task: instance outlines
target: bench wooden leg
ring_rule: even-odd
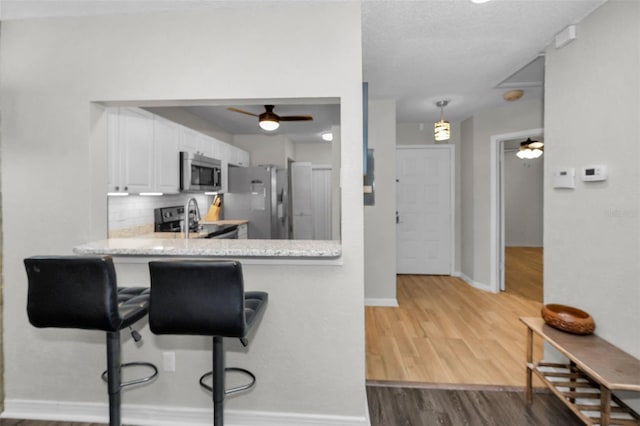
[[[527,362],[526,371],[526,400],[528,404],[532,404],[532,379],[533,357],[533,332],[531,328],[527,328],[527,349],[526,358]]]
[[[601,426],[610,426],[611,401],[611,394],[610,390],[603,385],[600,385],[601,396],[600,407],[601,416],[600,423]]]

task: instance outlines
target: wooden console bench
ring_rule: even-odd
[[[640,425],[639,416],[615,396],[611,391],[631,391],[640,392],[640,360],[617,348],[603,339],[593,335],[581,336],[563,332],[546,325],[542,318],[519,318],[527,327],[527,371],[526,396],[528,404],[532,402],[532,373],[535,373],[586,425]],[[567,364],[540,362],[533,362],[533,338],[534,332],[570,360]]]

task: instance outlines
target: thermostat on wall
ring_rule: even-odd
[[[605,181],[607,178],[607,166],[601,165],[597,165],[593,166],[588,166],[582,169],[582,181]]]
[[[553,176],[553,188],[566,188],[570,189],[575,188],[575,168],[562,168],[554,171]]]

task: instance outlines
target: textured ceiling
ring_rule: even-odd
[[[554,36],[568,25],[577,23],[607,0],[494,0],[484,4],[475,4],[468,0],[366,1],[362,4],[363,57],[363,79],[369,83],[370,98],[388,98],[397,100],[397,122],[429,123],[437,120],[440,112],[435,103],[439,100],[447,99],[451,102],[445,109],[445,118],[451,121],[463,120],[479,110],[503,105],[502,93],[511,88],[525,89],[524,99],[540,98],[542,94],[543,62],[539,57],[546,46],[553,42]],[[251,7],[252,1],[180,0],[0,0],[0,19],[17,19],[52,16],[74,16],[123,13],[143,13],[152,11],[214,7]],[[335,123],[337,107],[313,105],[314,124],[305,130],[300,123],[285,123],[278,132],[295,132],[291,139],[308,141],[323,128],[329,128]],[[252,117],[235,114],[239,117],[230,118],[225,108],[207,109],[201,106],[192,111],[211,120],[230,133],[259,133]],[[259,3],[268,2],[301,6],[322,1],[288,0],[272,1],[263,0]],[[297,106],[280,105],[275,112],[309,114]]]

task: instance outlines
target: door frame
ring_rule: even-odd
[[[504,290],[505,286],[505,267],[504,263],[505,255],[505,211],[504,188],[504,142],[515,139],[525,139],[529,137],[540,137],[544,136],[544,128],[536,128],[515,132],[493,135],[491,136],[490,145],[491,152],[490,177],[490,281],[489,285],[490,291],[497,293]]]
[[[398,150],[411,149],[441,150],[445,150],[449,151],[449,161],[450,165],[449,169],[450,173],[450,209],[451,219],[449,225],[450,246],[449,263],[449,275],[454,276],[454,271],[456,248],[455,243],[456,239],[455,232],[456,217],[457,217],[455,209],[456,202],[455,195],[456,182],[455,181],[455,145],[451,144],[421,144],[419,145],[396,145],[396,154]],[[396,254],[397,252],[397,235],[396,237]],[[393,202],[397,203],[397,197]],[[397,204],[395,209],[397,212]],[[397,174],[396,176],[396,183],[397,181]]]

